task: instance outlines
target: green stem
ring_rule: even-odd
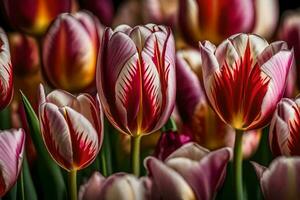
[[[77,176],[77,171],[75,170],[71,170],[68,175],[69,188],[69,192],[70,200],[77,200],[77,180],[76,182]]]
[[[20,178],[21,186],[21,190],[22,200],[25,200],[24,183],[24,173],[22,168]]]
[[[107,167],[105,152],[106,151],[102,150],[101,153],[100,157],[101,155],[101,161],[102,175],[106,177],[108,175],[107,172]]]
[[[140,172],[140,147],[141,135],[133,137],[131,137],[131,168],[134,175],[139,176]]]
[[[234,147],[233,167],[234,171],[234,180],[235,198],[237,200],[243,200],[243,196],[242,173],[242,166],[243,156],[242,145],[243,131],[241,130],[236,130],[236,135]]]

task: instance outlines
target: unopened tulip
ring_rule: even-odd
[[[40,63],[39,54],[38,44],[36,40],[32,37],[28,36],[18,33],[13,33],[8,36],[10,47],[11,56],[12,64],[14,69],[14,73],[20,76],[22,76],[35,73],[39,68]]]
[[[0,50],[0,100],[0,111],[7,106],[10,102],[12,98],[13,94],[13,76],[11,60],[10,53],[9,45],[7,37],[3,29],[0,28],[0,45],[1,43]]]
[[[13,186],[16,182],[18,178],[21,168],[23,159],[23,155],[25,140],[25,132],[21,129],[12,129],[10,130],[0,131],[0,163],[1,167],[0,172],[0,197],[3,197]]]
[[[123,173],[117,173],[105,179],[100,173],[96,172],[92,176],[88,181],[88,182],[81,186],[79,192],[79,200],[108,200],[112,199],[125,200],[150,200],[150,191],[151,183],[147,177],[143,177],[139,179],[132,175]]]
[[[273,153],[277,156],[281,155],[288,156],[300,156],[300,115],[300,97],[298,97],[294,100],[286,98],[283,99],[278,103],[276,111],[274,113],[270,128],[269,137],[270,146]]]
[[[71,6],[72,0],[53,0],[49,1],[45,0],[4,0],[3,2],[6,15],[11,24],[22,31],[26,33],[41,35],[45,32],[49,25],[56,16],[61,13],[66,12],[71,12]]]
[[[158,26],[153,24],[149,24],[144,26],[137,26],[133,28],[125,25],[118,26],[115,30],[107,28],[103,36],[103,43],[97,70],[97,89],[106,115],[112,124],[120,131],[135,137],[138,136],[152,133],[161,128],[166,122],[170,116],[174,106],[175,100],[175,54],[173,37],[170,29],[164,26]]]
[[[256,163],[253,163],[257,175],[259,180],[264,199],[269,200],[280,200],[284,199],[293,200],[298,200],[300,195],[299,184],[300,186],[300,157],[279,157],[272,162],[268,168],[267,168]]]
[[[62,90],[55,90],[46,96],[44,92],[43,86],[40,86],[40,93],[39,116],[41,130],[43,139],[46,146],[53,159],[63,168],[69,171],[79,170],[88,166],[95,158],[99,151],[102,144],[103,132],[103,121],[100,108],[94,99],[89,94],[82,94],[76,97]]]
[[[214,199],[217,191],[222,185],[226,172],[226,167],[231,157],[231,152],[229,148],[224,148],[211,152],[194,143],[188,143],[183,146],[174,152],[163,162],[153,157],[148,157],[145,161],[145,165],[148,171],[150,179],[152,183],[152,192],[151,192],[153,199],[171,199],[175,200],[186,199],[200,199],[205,200]]]
[[[45,39],[43,45],[43,69],[45,77],[49,84],[54,87],[66,90],[70,92],[76,92],[90,90],[88,91],[95,89],[95,80],[97,57],[100,44],[100,39],[102,32],[102,27],[96,18],[86,12],[80,12],[73,14],[66,14],[66,13],[59,15],[50,27],[45,36]]]

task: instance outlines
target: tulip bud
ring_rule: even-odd
[[[299,187],[300,179],[300,157],[293,157],[289,158],[285,157],[279,157],[272,162],[268,168],[260,165],[254,162],[252,163],[256,171],[256,173],[260,182],[261,189],[264,197],[264,199],[268,200],[285,199],[291,200],[295,200],[299,199],[300,193]]]
[[[107,117],[114,126],[121,132],[134,136],[144,135],[152,133],[161,128],[169,118],[174,107],[175,99],[175,50],[173,37],[170,29],[166,27],[149,24],[144,26],[137,26],[133,28],[126,25],[118,26],[114,31],[109,28],[105,30],[102,47],[99,57],[97,72],[97,89],[104,110]]]
[[[273,116],[270,127],[269,138],[270,146],[273,153],[277,156],[281,155],[288,156],[300,156],[300,151],[299,147],[300,143],[300,137],[299,133],[300,127],[300,98],[299,96],[294,100],[292,100],[287,98],[283,98],[278,104]]]
[[[7,106],[10,102],[12,98],[13,94],[13,76],[11,60],[9,46],[8,40],[6,35],[3,29],[0,28],[0,61],[1,59],[0,66],[0,111]]]
[[[39,51],[37,41],[32,37],[17,33],[13,33],[9,35],[9,39],[10,49],[12,64],[14,68],[14,73],[20,76],[22,76],[35,73],[39,68],[40,62],[39,55]]]
[[[107,200],[112,199],[125,200],[129,199],[144,200],[149,199],[149,193],[151,185],[149,182],[148,178],[144,177],[139,179],[132,175],[123,173],[117,173],[105,179],[102,175],[97,172],[95,172],[92,176],[87,183],[81,186],[79,192],[79,200]]]
[[[49,1],[45,0],[4,0],[3,5],[4,3],[4,8],[7,17],[10,23],[18,29],[26,33],[40,35],[44,34],[49,25],[56,16],[61,13],[66,12],[70,12],[71,8],[71,0],[53,0]]]
[[[293,61],[293,51],[288,50],[284,42],[275,42],[269,45],[266,40],[256,35],[248,34],[238,34],[232,36],[220,44],[217,48],[207,41],[199,44],[203,63],[202,66],[204,85],[208,99],[213,109],[223,121],[235,129],[246,131],[261,128],[268,124],[276,107],[276,105],[283,96],[289,71]]]
[[[103,119],[102,112],[93,98],[88,94],[81,94],[76,97],[62,90],[55,90],[46,96],[42,85],[40,87],[39,120],[43,139],[46,146],[53,159],[62,167],[67,170],[79,170],[88,166],[95,158],[101,148],[103,137]]]
[[[13,186],[16,182],[18,178],[21,168],[22,164],[24,147],[25,139],[25,132],[21,129],[12,129],[10,130],[0,131],[0,167],[1,165],[0,172],[0,197],[3,197]]]
[[[151,192],[153,199],[171,199],[175,200],[186,199],[199,199],[206,200],[213,199],[217,191],[221,186],[225,177],[227,164],[231,158],[231,152],[229,148],[224,148],[211,152],[194,143],[188,143],[183,146],[174,152],[166,159],[165,163],[153,157],[146,158],[145,165],[148,171],[150,179],[152,182],[152,192]]]
[[[100,44],[100,36],[102,31],[102,27],[96,18],[85,12],[79,12],[75,14],[66,14],[66,13],[59,15],[46,33],[43,45],[43,68],[45,77],[49,84],[57,88],[60,88],[71,92],[75,92],[95,89],[95,78],[97,57]]]

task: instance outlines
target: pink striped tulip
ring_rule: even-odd
[[[296,156],[300,156],[300,99],[299,95],[295,100],[287,99],[289,98],[284,98],[278,103],[277,108],[273,116],[271,123],[269,135],[269,140],[271,149],[274,155]]]
[[[3,197],[13,186],[16,182],[18,178],[21,168],[23,159],[23,155],[25,140],[25,132],[21,129],[12,129],[10,130],[0,131],[0,167],[1,165],[0,174],[0,197]]]
[[[99,151],[102,144],[103,134],[103,117],[98,103],[88,94],[81,94],[76,97],[62,90],[55,90],[46,96],[45,95],[43,86],[41,84],[40,89],[39,118],[43,140],[52,158],[62,167],[67,170],[79,170],[88,166],[95,158]]]
[[[49,1],[45,0],[4,0],[3,2],[6,15],[12,25],[18,29],[25,32],[25,33],[36,34],[40,35],[44,33],[54,18],[59,14],[65,12],[71,12],[71,4],[72,0],[53,0]]]
[[[145,161],[145,165],[148,171],[150,179],[152,183],[152,199],[170,199],[174,200],[189,199],[198,199],[207,200],[214,199],[217,191],[221,186],[225,177],[227,164],[231,158],[231,152],[229,148],[224,148],[211,152],[194,143],[188,143],[183,146],[173,153],[163,162],[153,157],[148,157]]]
[[[200,43],[200,47],[203,64],[203,77],[206,93],[212,107],[222,120],[230,125],[235,129],[246,131],[261,128],[267,125],[271,119],[272,115],[275,110],[277,104],[283,95],[285,88],[287,76],[293,61],[293,51],[288,50],[285,42],[275,42],[269,45],[266,40],[256,35],[246,34],[238,34],[232,36],[221,43],[217,48],[209,42]]]
[[[265,167],[253,162],[254,167],[259,180],[264,199],[269,200],[280,200],[284,199],[293,200],[298,200],[300,195],[299,184],[300,186],[300,157],[279,157],[272,162],[268,168]]]
[[[10,102],[12,98],[13,94],[13,71],[12,73],[13,68],[11,62],[10,52],[8,40],[6,35],[3,29],[0,28],[0,79],[0,111],[7,106]]]
[[[125,200],[150,200],[150,190],[151,184],[150,180],[146,177],[138,178],[133,175],[124,173],[117,173],[105,179],[99,172],[95,172],[88,181],[88,182],[81,186],[79,192],[79,200],[108,200],[112,199]]]
[[[74,14],[66,14],[66,13],[59,15],[46,33],[43,45],[43,69],[45,77],[49,84],[54,87],[63,89],[72,92],[91,90],[95,89],[95,80],[97,57],[100,45],[100,40],[103,28],[95,17],[86,12],[78,12]]]
[[[154,132],[162,127],[166,122],[170,116],[174,106],[175,100],[175,53],[173,36],[169,28],[152,24],[142,26],[137,26],[133,28],[125,25],[118,26],[115,30],[107,28],[103,36],[103,42],[97,70],[97,87],[101,102],[106,115],[112,124],[121,132],[134,136],[149,134]]]

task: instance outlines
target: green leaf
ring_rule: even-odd
[[[24,107],[26,115],[27,122],[30,130],[30,134],[35,147],[37,152],[38,159],[37,163],[38,179],[40,181],[39,185],[42,192],[42,199],[49,200],[55,199],[57,200],[61,200],[65,199],[66,195],[66,188],[62,174],[59,167],[52,159],[47,151],[41,136],[38,118],[37,117],[33,109],[25,95],[21,91],[22,100]]]

